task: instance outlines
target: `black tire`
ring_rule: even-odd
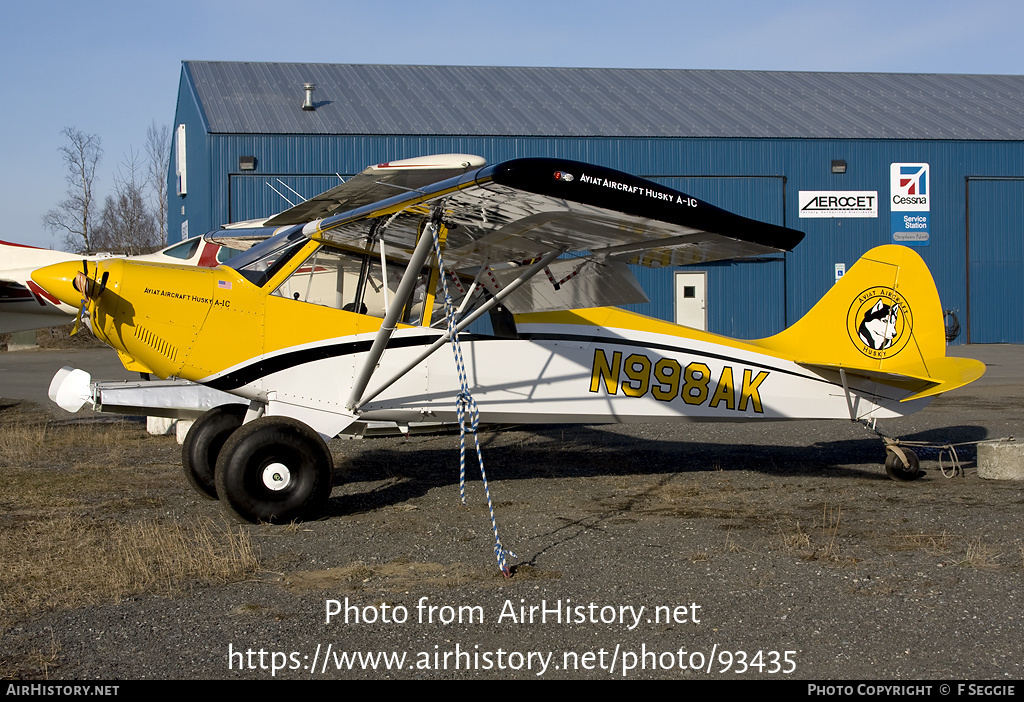
[[[218,457],[215,480],[218,496],[226,509],[241,520],[251,522],[287,523],[311,518],[324,508],[332,490],[333,459],[323,439],[308,426],[294,419],[279,417],[263,417],[244,425],[230,436]]]
[[[903,482],[915,480],[921,476],[919,461],[918,456],[912,450],[904,448],[902,450],[909,462],[906,466],[903,461],[895,452],[889,451],[886,458],[885,465],[886,472],[889,477],[894,480]]]
[[[182,446],[182,463],[186,477],[194,489],[206,498],[216,501],[215,469],[218,456],[229,436],[241,426],[247,409],[245,405],[230,404],[213,408],[196,420],[188,432]]]

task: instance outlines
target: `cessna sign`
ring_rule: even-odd
[[[877,191],[799,191],[799,218],[850,218],[854,217],[873,218],[878,217],[878,196]]]
[[[893,242],[911,246],[928,246],[930,238],[930,199],[931,195],[930,166],[926,163],[892,163],[890,167],[891,229]]]

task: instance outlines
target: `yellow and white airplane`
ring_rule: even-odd
[[[775,337],[752,341],[736,340],[624,311],[613,306],[647,300],[627,265],[672,266],[789,250],[803,238],[801,232],[740,217],[674,190],[607,168],[556,159],[523,159],[485,166],[458,155],[398,162],[370,169],[343,185],[262,224],[279,228],[272,237],[214,270],[109,258],[84,265],[72,261],[37,270],[32,279],[48,293],[76,307],[84,300],[94,334],[116,348],[130,369],[190,380],[236,395],[240,404],[214,408],[194,424],[183,449],[186,473],[198,490],[221,499],[230,512],[250,521],[287,521],[311,516],[326,503],[332,486],[332,458],[325,441],[370,420],[455,422],[476,403],[481,422],[596,423],[679,421],[761,421],[814,418],[866,420],[900,416],[923,408],[935,395],[970,383],[985,372],[980,361],[947,357],[939,296],[924,262],[907,246],[882,246],[867,252],[804,318]],[[886,467],[895,478],[912,479],[918,466],[909,452]],[[488,313],[491,333],[466,334],[466,327]],[[451,344],[457,360],[435,351]]]

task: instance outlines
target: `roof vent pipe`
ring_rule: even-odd
[[[315,84],[309,83],[305,83],[304,86],[306,93],[304,101],[302,105],[302,109],[308,111],[313,111],[315,108],[312,98],[312,94],[315,89]]]

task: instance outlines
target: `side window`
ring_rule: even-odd
[[[190,259],[196,252],[199,246],[201,239],[200,237],[194,237],[169,248],[161,252],[165,255],[174,258],[185,260]]]
[[[448,290],[452,299],[453,309],[460,312],[456,317],[460,321],[493,297],[484,286],[474,282],[467,277],[447,272]],[[491,309],[486,316],[480,317],[467,328],[470,333],[503,338],[518,338],[517,330],[513,314],[503,305],[499,304]],[[431,318],[431,328],[444,328],[448,325],[445,314],[442,285],[438,282]],[[469,301],[465,299],[470,294]]]

